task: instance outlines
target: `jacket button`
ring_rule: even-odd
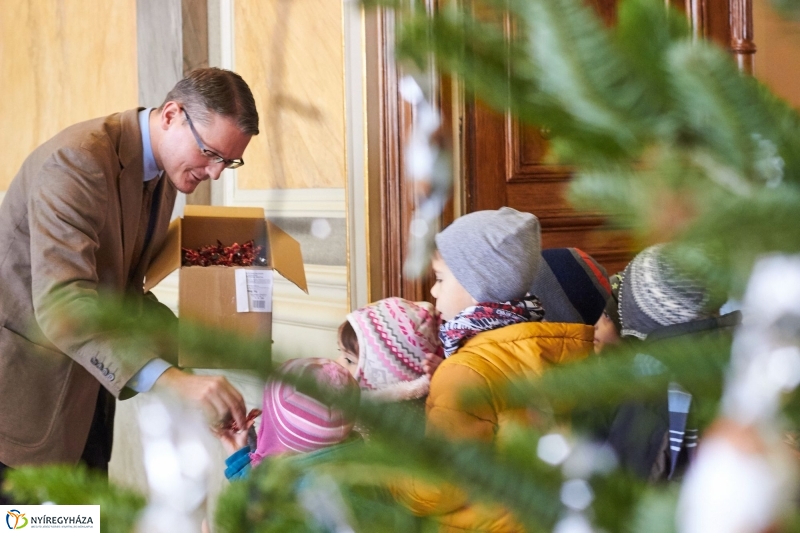
[[[106,376],[109,381],[114,381],[115,377],[116,376],[112,373],[111,373]]]
[[[104,376],[108,376],[110,372],[109,371],[107,368],[102,371],[102,372]]]
[[[90,360],[90,361],[93,365],[97,365],[98,361],[96,357],[94,355]]]

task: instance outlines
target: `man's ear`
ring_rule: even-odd
[[[165,103],[162,107],[160,115],[160,125],[161,129],[165,130],[169,129],[172,125],[177,124],[181,116],[182,107],[178,102],[170,101]]]

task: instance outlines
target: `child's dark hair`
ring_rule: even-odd
[[[338,328],[338,336],[342,346],[346,351],[354,355],[359,355],[359,345],[356,333],[352,325],[349,320],[345,320]]]

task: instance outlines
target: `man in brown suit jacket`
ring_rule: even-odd
[[[240,393],[222,377],[189,375],[165,363],[155,351],[132,352],[120,342],[98,332],[88,334],[65,325],[65,317],[75,317],[97,305],[99,294],[131,295],[148,302],[155,301],[143,294],[143,278],[151,257],[163,242],[177,192],[191,193],[204,179],[217,179],[224,168],[242,165],[241,157],[252,135],[258,134],[258,116],[250,88],[237,74],[219,69],[198,69],[179,82],[158,109],[128,111],[70,126],[36,149],[24,162],[0,205],[0,478],[4,468],[32,464],[82,461],[104,471],[110,459],[114,398],[165,386],[204,409],[213,422],[230,415],[243,428],[246,410]],[[167,308],[154,302],[150,309],[174,320]]]

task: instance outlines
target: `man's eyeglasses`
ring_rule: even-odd
[[[230,169],[234,169],[242,166],[244,163],[243,159],[226,159],[206,147],[200,137],[193,124],[193,123],[185,109],[181,109],[186,117],[188,124],[201,152],[207,157],[211,159],[213,163],[224,163],[225,167]]]

